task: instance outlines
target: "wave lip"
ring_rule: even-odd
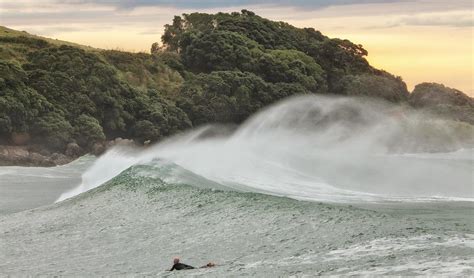
[[[138,157],[136,156],[136,152],[129,148],[120,146],[122,147],[117,147],[110,150],[105,154],[97,159],[93,164],[82,176],[82,181],[80,185],[72,189],[61,194],[55,202],[59,202],[70,198],[95,188],[101,185],[120,174],[123,171],[130,167],[138,161]]]

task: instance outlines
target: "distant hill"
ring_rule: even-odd
[[[69,42],[61,40],[53,39],[41,36],[30,34],[25,31],[20,31],[8,28],[4,26],[0,26],[0,37],[2,37],[3,38],[2,43],[7,42],[9,37],[10,38],[25,37],[27,38],[40,40],[45,41],[52,45],[60,46],[63,45],[67,45],[93,51],[95,50],[97,51],[101,51],[101,49],[94,48],[89,46],[85,46],[80,44]]]
[[[53,151],[65,153],[71,143],[77,148],[76,155],[91,151],[107,141],[119,137],[133,139],[138,142],[155,141],[190,127],[212,122],[239,123],[261,108],[289,96],[299,94],[329,94],[376,97],[417,107],[430,107],[432,113],[473,124],[472,99],[458,91],[453,95],[452,90],[436,84],[419,85],[410,96],[403,79],[372,67],[364,57],[368,54],[364,48],[347,40],[330,38],[311,28],[297,28],[283,22],[277,22],[262,18],[250,11],[211,14],[195,13],[175,16],[172,23],[166,25],[161,45],[156,43],[151,46],[151,54],[104,50],[37,36],[0,26],[0,144],[26,144]],[[434,103],[423,96],[431,96],[432,90],[441,103]],[[454,97],[456,101],[443,102]]]

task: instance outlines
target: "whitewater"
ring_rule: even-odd
[[[261,111],[238,127],[218,125],[205,126],[167,139],[160,143],[146,148],[115,147],[99,158],[85,157],[68,165],[48,169],[15,167],[0,167],[0,186],[40,186],[61,188],[49,191],[45,205],[15,213],[7,210],[0,212],[0,272],[7,275],[24,274],[47,275],[176,275],[165,271],[175,255],[196,266],[213,260],[218,266],[212,269],[194,270],[186,273],[197,276],[240,276],[369,275],[472,275],[474,264],[474,183],[474,135],[472,126],[440,119],[402,107],[367,99],[304,96],[285,100]]]

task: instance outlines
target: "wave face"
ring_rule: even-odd
[[[474,134],[472,126],[432,118],[381,102],[363,99],[305,96],[286,100],[260,112],[229,134],[228,129],[217,126],[208,126],[169,139],[164,142],[143,150],[114,148],[98,159],[90,169],[84,173],[81,185],[73,190],[62,194],[58,202],[96,187],[111,179],[132,165],[151,165],[165,162],[175,164],[199,177],[200,183],[185,181],[191,185],[201,185],[204,179],[210,187],[226,188],[310,200],[344,202],[395,200],[409,200],[414,201],[448,199],[472,200],[474,196],[472,184],[474,156],[473,147]]]
[[[54,205],[0,217],[0,232],[3,241],[0,256],[0,272],[8,276],[27,276],[33,273],[40,276],[53,276],[60,272],[62,276],[150,276],[169,277],[177,274],[168,272],[172,258],[178,256],[186,263],[197,267],[211,260],[217,264],[216,268],[191,270],[177,275],[212,277],[283,277],[325,275],[397,275],[402,276],[421,275],[472,276],[474,267],[474,224],[472,220],[473,202],[403,202],[363,205],[343,205],[334,203],[306,202],[264,194],[235,191],[165,160],[154,159],[146,163],[140,163],[130,167],[103,185],[79,196]]]

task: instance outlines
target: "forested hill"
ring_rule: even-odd
[[[403,80],[384,71],[373,68],[364,57],[368,54],[364,48],[347,40],[329,38],[312,28],[296,28],[286,23],[267,20],[247,10],[241,12],[212,14],[194,13],[174,17],[173,22],[166,25],[161,44],[156,43],[151,46],[151,54],[96,49],[35,36],[3,27],[0,28],[0,144],[25,144],[38,146],[63,153],[69,143],[76,143],[84,153],[106,141],[118,137],[134,139],[138,142],[155,141],[184,129],[210,122],[240,123],[259,109],[283,98],[298,94],[321,94],[360,95],[383,98],[392,102],[402,102],[417,107],[425,107],[436,113],[457,120],[474,123],[473,100],[457,90],[446,88],[442,85],[425,83],[419,86],[410,95]]]

